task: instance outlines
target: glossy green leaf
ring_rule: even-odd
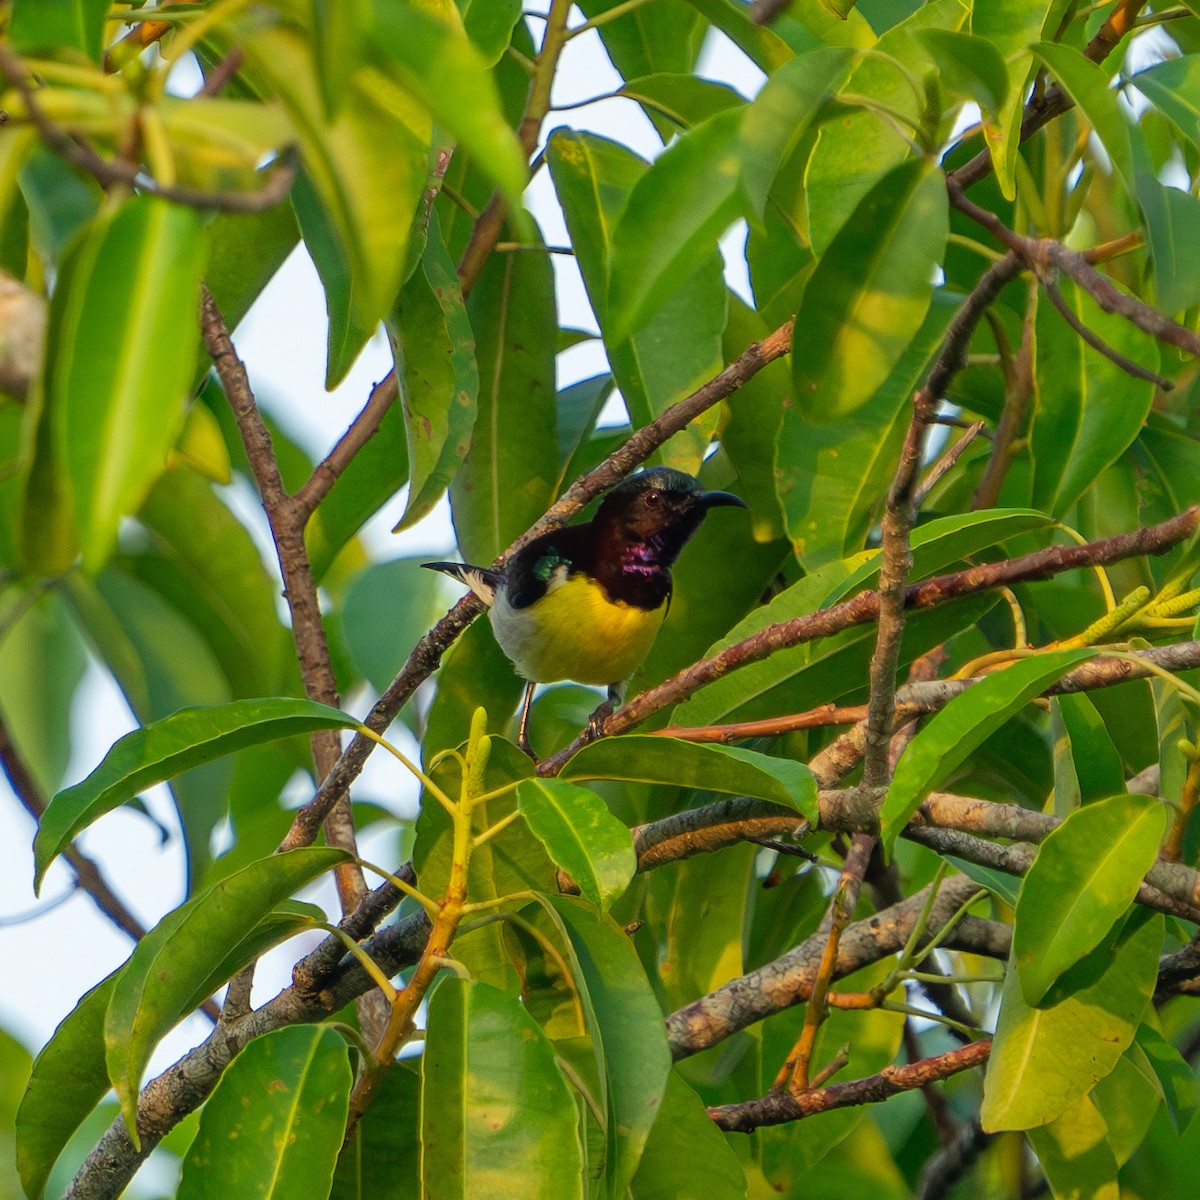
[[[1164,59],[1130,76],[1128,80],[1162,112],[1195,147],[1200,148],[1200,54],[1193,53]]]
[[[1085,803],[1125,791],[1124,769],[1118,753],[1095,705],[1085,693],[1059,695],[1052,700],[1052,720],[1060,721],[1069,743],[1069,756],[1078,794],[1078,801]],[[1056,813],[1065,817],[1069,809],[1061,805],[1056,782]]]
[[[409,527],[427,515],[447,489],[469,448],[478,409],[479,373],[475,356],[475,338],[463,302],[454,265],[442,240],[436,214],[432,214],[428,239],[421,261],[400,292],[389,323],[407,439],[410,483],[405,511],[393,533]]]
[[[802,411],[814,421],[843,417],[866,403],[899,363],[924,321],[932,295],[934,270],[942,258],[948,227],[948,211],[943,172],[926,160],[914,160],[895,168],[872,187],[828,246],[809,281],[796,319],[792,358],[794,395]]]
[[[1055,1196],[1077,1198],[1081,1200],[1119,1200],[1118,1165],[1108,1141],[1108,1130],[1103,1116],[1089,1097],[1083,1095],[1052,1122],[1028,1131],[1030,1142]]]
[[[604,1083],[603,1096],[598,1099],[606,1115],[606,1140],[604,1194],[611,1200],[622,1198],[636,1171],[665,1092],[670,1069],[670,1056],[663,1029],[663,1016],[627,936],[610,918],[602,916],[582,901],[569,897],[545,896],[540,903],[560,929],[583,1007],[595,1054],[597,1070]]]
[[[516,789],[519,809],[528,827],[542,843],[557,866],[572,878],[585,898],[605,912],[624,892],[636,872],[637,860],[629,830],[612,815],[604,801],[592,791],[556,778],[522,780]]]
[[[709,1117],[701,1099],[673,1070],[669,1076],[659,1116],[652,1129],[643,1155],[630,1186],[631,1200],[680,1200],[685,1196],[703,1197],[707,1200],[742,1200],[746,1195],[746,1178],[738,1158],[728,1141]]]
[[[839,92],[854,97],[867,97],[871,104],[885,105],[890,113],[898,113],[908,125],[897,125],[896,118],[853,104],[834,121],[822,126],[805,170],[805,197],[811,246],[819,257],[825,254],[839,230],[880,179],[912,156],[912,131],[925,128],[929,137],[932,118],[927,99],[915,93],[910,76],[919,81],[938,66],[913,35],[926,28],[957,30],[964,25],[969,10],[956,0],[932,0],[915,8],[873,43],[871,54],[860,57]]]
[[[201,632],[228,679],[232,695],[238,698],[267,695],[278,689],[291,641],[277,613],[278,583],[268,573],[252,535],[220,498],[210,483],[191,470],[169,469],[155,482],[137,517],[152,540],[154,550],[122,556],[122,567],[158,593]]]
[[[682,129],[690,129],[725,110],[745,106],[745,97],[727,85],[689,74],[663,72],[629,80],[616,93],[641,104],[645,112],[667,118]]]
[[[17,1166],[23,1188],[30,1200],[40,1200],[55,1162],[75,1131],[110,1088],[105,1062],[103,1034],[104,1019],[116,977],[115,972],[85,993],[61,1022],[35,1061],[33,1071],[16,1117]]]
[[[232,1195],[274,1200],[327,1200],[335,1161],[344,1136],[352,1076],[345,1038],[330,1026],[303,1025],[275,1030],[251,1041],[226,1069],[203,1109],[198,1132],[184,1160],[178,1200],[222,1200]]]
[[[183,421],[183,401],[192,376],[199,289],[205,254],[200,217],[190,209],[141,195],[100,216],[74,251],[52,300],[43,420],[49,420],[56,459],[69,479],[68,493],[85,571],[96,573],[112,552],[121,518],[134,512],[161,471]],[[26,518],[36,521],[36,508]]]
[[[774,30],[752,20],[746,6],[736,0],[689,0],[690,4],[715,28],[719,30],[761,70],[768,74],[794,57],[794,52]]]
[[[1008,84],[1005,100],[994,113],[983,113],[985,141],[1003,195],[1010,200],[1015,196],[1014,167],[1020,143],[1020,128],[1027,92],[1026,85],[1036,66],[1028,47],[1040,37],[1056,6],[1056,0],[1010,0],[1005,3],[980,5],[972,11],[971,30],[976,38],[994,46],[1004,60]]]
[[[853,61],[853,54],[849,46],[823,48],[790,60],[772,74],[745,112],[740,131],[740,151],[745,191],[753,212],[762,219],[770,189],[781,164],[814,119],[823,104],[843,83]]]
[[[1131,904],[1144,875],[1156,859],[1170,813],[1155,797],[1125,794],[1094,802],[1074,812],[1042,842],[1039,851],[1024,880],[1016,911],[1013,939],[1013,955],[1026,1003],[1037,1007],[1061,975],[1098,946]]]
[[[697,271],[711,256],[713,245],[736,218],[741,208],[739,142],[742,114],[737,110],[726,110],[679,136],[637,181],[612,232],[607,319],[601,324],[607,340],[618,344],[646,325],[650,317],[678,290],[679,281]]]
[[[606,341],[610,366],[633,423],[642,426],[718,372],[723,365],[720,340],[726,319],[726,291],[719,252],[713,246],[707,260],[688,278],[678,281],[677,290],[664,302],[645,327],[621,342]],[[606,329],[611,237],[627,199],[647,168],[644,161],[621,144],[586,133],[557,129],[548,142],[547,159],[590,302],[602,329]],[[716,408],[669,440],[660,452],[665,463],[693,473],[699,468],[717,420]]]
[[[614,384],[611,374],[604,373],[577,382],[559,391],[556,401],[556,438],[560,469],[560,485],[570,482],[569,467],[573,458],[583,444],[594,432],[596,423],[604,406],[612,392]]]
[[[1035,1128],[1056,1118],[1109,1072],[1132,1040],[1154,988],[1163,936],[1163,917],[1135,908],[1121,928],[1062,978],[1040,1008],[1032,1008],[1025,1003],[1016,969],[1010,965],[1005,981],[993,1048],[985,1077],[981,1122],[986,1131]]]
[[[81,52],[97,63],[101,62],[105,22],[109,14],[109,6],[105,0],[14,0],[8,33],[12,48],[19,54],[42,51],[69,49]]]
[[[817,788],[813,776],[803,764],[738,747],[688,742],[672,738],[633,734],[600,739],[581,748],[565,765],[559,775],[564,779],[621,779],[757,797],[792,808],[814,821],[816,817]]]
[[[63,715],[69,711],[87,666],[87,653],[82,639],[60,597],[52,591],[39,596],[20,586],[5,590],[0,603],[6,634],[0,642],[0,708],[8,735],[45,796],[53,793],[61,784],[72,750],[72,727]]]
[[[487,63],[455,19],[443,19],[414,5],[398,5],[389,0],[371,0],[375,28],[367,34],[392,65],[401,84],[414,95],[507,196],[517,222],[521,222],[521,198],[529,179],[525,155],[513,130],[503,115],[499,94]]]
[[[1200,1083],[1191,1066],[1177,1049],[1151,1023],[1145,1022],[1137,1030],[1135,1044],[1140,1047],[1159,1082],[1168,1115],[1176,1132],[1182,1134],[1189,1125],[1200,1103]]]
[[[1107,69],[1092,62],[1076,49],[1059,43],[1044,41],[1032,46],[1033,51],[1058,79],[1094,130],[1110,159],[1115,173],[1131,201],[1137,203],[1137,167],[1130,123],[1120,105],[1117,94],[1110,89],[1111,75]]]
[[[183,771],[248,746],[321,729],[355,727],[355,719],[342,712],[308,700],[273,698],[236,701],[222,706],[185,709],[124,736],[109,751],[99,766],[83,781],[58,793],[44,812],[35,844],[35,886],[39,886],[48,865],[81,830],[105,813],[137,796],[140,792]]]
[[[689,73],[693,71],[705,30],[694,8],[680,0],[666,0],[634,9],[602,24],[599,29],[604,46],[618,73],[626,80],[661,72]],[[597,17],[618,6],[621,0],[584,0],[579,7],[588,18]]]
[[[1065,514],[1097,476],[1120,456],[1138,434],[1154,401],[1155,387],[1151,381],[1135,379],[1083,341],[1045,297],[1039,297],[1037,315],[1036,399],[1030,432],[1030,449],[1033,459],[1033,505],[1057,517]],[[1123,318],[1103,312],[1095,301],[1068,279],[1059,282],[1062,297],[1079,321],[1119,353],[1156,372],[1160,355],[1153,342]]]
[[[1110,1073],[1100,1080],[1089,1097],[1099,1111],[1107,1129],[1107,1142],[1118,1166],[1123,1166],[1139,1148],[1156,1116],[1162,1102],[1161,1086],[1149,1061],[1135,1038]]]
[[[384,1072],[377,1085],[369,1107],[352,1131],[338,1158],[329,1200],[419,1200],[418,1162],[414,1149],[419,1143],[419,1074],[406,1063],[398,1062]]]
[[[192,97],[185,99],[168,96],[159,101],[158,108],[165,133],[170,142],[181,182],[206,190],[250,190],[262,186],[261,164],[276,157],[296,139],[295,131],[282,105],[276,101],[264,103],[239,99]]]
[[[425,185],[427,154],[432,131],[431,120],[418,103],[401,93],[389,95],[387,104],[382,103],[367,66],[358,69],[345,89],[336,118],[327,122],[316,65],[302,34],[281,24],[257,26],[244,42],[250,70],[285,104],[297,128],[302,167],[291,194],[304,238],[322,279],[330,321],[326,387],[339,383],[389,309],[402,282],[408,259],[408,229]],[[387,156],[375,152],[381,144],[391,147]]]
[[[1200,199],[1178,188],[1165,186],[1149,173],[1139,173],[1137,181],[1139,203],[1144,214],[1155,278],[1156,304],[1164,312],[1175,313],[1200,303]]]
[[[898,836],[927,794],[968,758],[981,743],[1034,697],[1093,654],[1092,650],[1080,649],[1041,653],[1016,661],[1010,666],[985,677],[951,701],[922,728],[901,757],[881,809],[881,838],[889,854]]]
[[[336,116],[350,84],[350,80],[361,53],[369,10],[364,0],[308,0],[313,38],[316,69],[326,116],[332,118]]]
[[[436,575],[420,568],[427,555],[373,563],[355,576],[346,594],[341,611],[341,620],[348,651],[358,669],[377,691],[382,693],[405,661],[416,643],[443,611],[444,591]]]
[[[1004,59],[995,44],[985,38],[955,31],[932,28],[922,30],[915,36],[939,65],[939,80],[944,87],[978,104],[983,122],[994,124],[1008,97],[1009,80]]]
[[[421,1133],[421,1195],[429,1200],[497,1200],[512,1196],[514,1181],[520,1180],[520,1194],[533,1200],[583,1200],[583,1172],[575,1105],[569,1088],[556,1063],[553,1046],[518,1001],[488,985],[455,977],[443,980],[430,998],[425,1048],[422,1058]]]
[[[810,569],[862,550],[876,514],[880,512],[910,418],[911,398],[941,342],[957,306],[935,296],[923,324],[887,378],[860,408],[835,420],[812,423],[794,406],[784,406],[778,446],[778,487],[791,541]]]
[[[488,66],[493,66],[502,58],[509,46],[514,28],[521,18],[522,0],[472,0],[465,7],[463,19],[466,32]]]
[[[197,1003],[224,983],[261,948],[255,927],[295,891],[348,859],[346,853],[337,849],[307,847],[260,860],[205,890],[183,907],[172,912],[140,941],[115,982],[105,1018],[104,1034],[107,1069],[135,1144],[137,1099],[143,1071],[158,1041]]]
[[[549,256],[536,251],[493,255],[472,290],[467,309],[475,332],[479,379],[478,414],[470,447],[451,485],[451,503],[459,547],[466,562],[488,564],[547,509],[559,468],[554,430],[556,313],[553,276]]]

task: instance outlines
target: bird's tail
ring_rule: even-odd
[[[446,574],[465,585],[489,607],[493,604],[497,588],[504,582],[503,573],[492,569],[454,562],[431,562],[422,564],[423,567]]]

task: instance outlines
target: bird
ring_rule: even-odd
[[[423,567],[446,574],[468,587],[488,608],[495,639],[526,683],[519,724],[518,746],[535,758],[528,736],[529,711],[535,684],[567,680],[608,688],[608,700],[592,714],[591,726],[623,699],[629,678],[647,655],[668,611],[672,592],[671,567],[712,507],[749,505],[731,492],[707,490],[691,475],[670,467],[654,467],[629,476],[603,498],[592,521],[541,534],[519,549],[502,569],[452,562],[426,562]]]

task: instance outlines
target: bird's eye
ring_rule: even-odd
[[[646,492],[644,496],[644,502],[651,507],[657,506],[661,500],[661,493],[657,490],[652,489]]]

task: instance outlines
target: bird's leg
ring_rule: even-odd
[[[534,681],[527,681],[520,714],[517,743],[518,747],[537,763],[537,757],[530,744],[527,731],[531,705],[535,685]]]
[[[615,708],[624,702],[628,679],[608,686],[608,698],[593,711],[583,732],[584,739],[588,741],[594,740],[600,736],[603,723],[613,712]]]

